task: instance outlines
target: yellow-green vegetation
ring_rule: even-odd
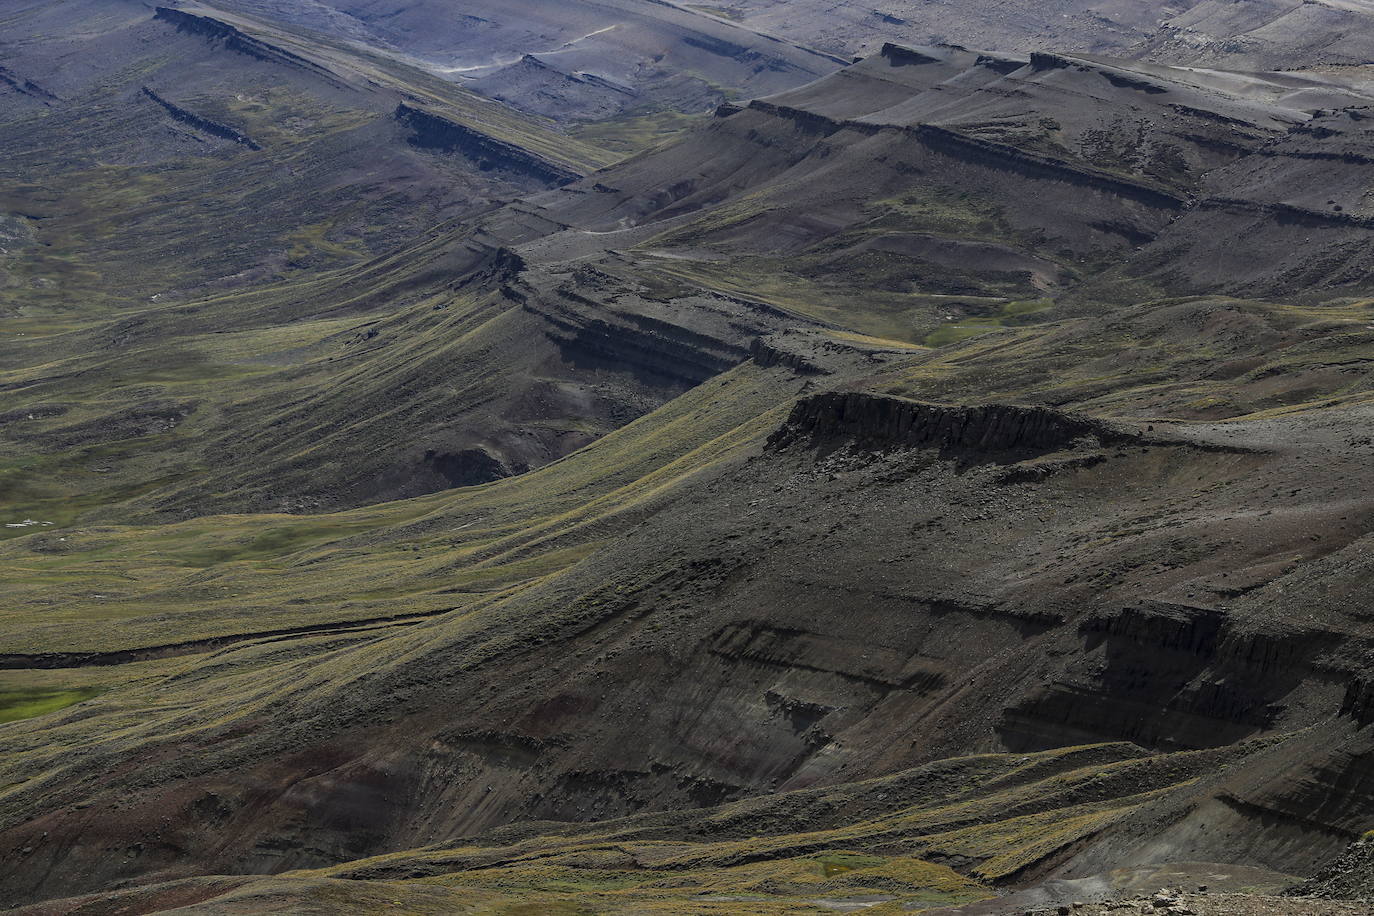
[[[939,315],[953,303],[988,303],[994,308],[1004,302],[1000,299],[932,295],[876,289],[865,284],[861,278],[838,270],[829,276],[805,277],[794,272],[792,265],[780,258],[744,257],[723,261],[691,261],[675,259],[652,259],[652,245],[646,245],[650,260],[646,260],[644,271],[750,300],[763,302],[810,320],[833,325],[864,336],[911,344],[922,344],[937,325]]]
[[[699,812],[681,811],[586,825],[532,825],[521,839],[399,852],[330,868],[287,874],[280,881],[324,885],[343,877],[357,882],[363,895],[375,888],[450,889],[476,913],[505,913],[522,906],[533,912],[638,913],[785,913],[815,912],[820,904],[871,904],[876,912],[910,912],[993,897],[993,885],[1095,832],[1161,792],[1181,786],[1248,750],[1227,749],[1155,757],[1128,744],[1065,748],[1024,756],[986,755],[949,760],[865,782],[758,797]],[[949,858],[970,863],[959,872],[930,859]],[[809,813],[815,829],[798,832],[792,824]]]
[[[1021,320],[1026,316],[1048,311],[1054,307],[1054,300],[1046,299],[1009,302],[1002,306],[995,315],[964,318],[944,324],[925,338],[925,344],[932,347],[942,346],[960,341]]]
[[[96,695],[100,689],[91,687],[68,689],[0,689],[0,724],[43,715],[60,710]]]
[[[690,115],[671,110],[637,114],[633,113],[607,120],[585,122],[574,126],[568,131],[572,136],[585,143],[624,156],[628,156],[659,145],[680,135],[708,115]]]
[[[1225,419],[1266,416],[1295,410],[1360,403],[1374,399],[1374,385],[1366,372],[1349,371],[1374,352],[1374,314],[1366,305],[1308,306],[1226,298],[1202,297],[1149,302],[1118,308],[1110,322],[1062,305],[1042,314],[1055,320],[1026,325],[1006,320],[999,329],[980,324],[972,334],[957,334],[928,357],[873,383],[889,393],[936,400],[978,399],[1065,404],[1103,415]]]
[[[1013,250],[1036,253],[1039,241],[1009,226],[994,203],[972,192],[924,183],[897,196],[862,204],[865,219],[800,251],[782,255],[737,253],[734,238],[744,238],[751,249],[794,217],[798,189],[788,184],[771,185],[736,197],[637,246],[648,258],[642,268],[725,293],[768,303],[807,318],[876,337],[939,346],[1000,326],[1041,320],[1054,303],[1038,294],[1058,274],[1073,275],[1075,267],[1056,264],[1057,253],[1012,254]],[[700,250],[702,257],[653,257],[663,249]],[[1003,269],[982,266],[992,251],[1010,259]]]
[[[89,162],[83,158],[48,155],[29,163],[35,150],[21,147],[6,152],[28,180],[9,184],[0,208],[32,214],[40,220],[42,242],[9,268],[15,280],[6,296],[7,311],[33,317],[106,317],[105,308],[184,297],[184,290],[244,269],[243,246],[250,238],[265,247],[296,230],[292,218],[309,211],[310,176],[321,174],[335,145],[357,143],[356,136],[378,115],[358,108],[330,108],[299,93],[284,90],[265,95],[259,105],[232,115],[248,132],[271,125],[261,156],[187,156],[157,167]],[[97,109],[63,121],[64,141],[108,151],[108,136],[119,136],[114,113]],[[352,202],[363,223],[386,219],[378,210],[386,201],[359,199]],[[352,258],[383,242],[384,233],[365,233],[352,241]],[[309,132],[281,131],[280,124],[309,123]],[[50,130],[57,123],[39,116],[33,129]],[[133,238],[140,256],[136,265],[129,257]],[[194,260],[182,256],[187,249],[202,253]],[[207,99],[200,107],[217,114]],[[142,117],[155,118],[155,112],[138,111]]]
[[[0,651],[110,650],[167,643],[167,621],[176,620],[175,642],[308,625],[462,609],[503,597],[576,563],[619,526],[632,523],[677,482],[762,437],[786,414],[787,392],[799,390],[800,382],[746,365],[704,385],[569,458],[532,473],[479,487],[326,515],[209,516],[175,524],[26,530],[0,547],[9,576]]]
[[[999,208],[995,202],[973,191],[934,184],[922,183],[898,195],[865,203],[864,209],[871,217],[854,232],[861,235],[876,236],[893,233],[921,232],[944,237],[1002,241],[1018,237],[1017,233],[1006,224]]]

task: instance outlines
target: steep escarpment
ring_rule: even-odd
[[[487,135],[473,128],[403,102],[396,107],[394,118],[412,132],[410,142],[418,147],[460,154],[472,161],[482,171],[505,171],[536,180],[546,186],[558,186],[574,181],[581,176],[528,150]]]
[[[607,263],[600,266],[582,265],[568,272],[529,271],[503,287],[503,293],[541,321],[544,332],[569,363],[588,371],[634,372],[648,385],[694,386],[748,359],[755,339],[790,326],[801,328],[808,324],[764,305],[687,289],[669,299],[629,286],[621,264]]]
[[[0,85],[6,86],[11,90],[46,106],[50,106],[54,102],[59,101],[55,95],[31,79],[22,76],[7,67],[0,66]]]
[[[1076,671],[1092,674],[1085,680],[1070,675],[1051,684],[1024,703],[1005,712],[999,729],[1006,744],[1017,750],[1113,738],[1164,749],[1208,747],[1231,743],[1278,728],[1306,682],[1325,698],[1328,714],[1341,712],[1333,704],[1342,676],[1319,660],[1340,641],[1336,635],[1296,628],[1267,633],[1247,631],[1221,610],[1175,603],[1152,602],[1088,619],[1080,625],[1085,662]]]
[[[785,425],[770,438],[770,446],[780,449],[799,442],[832,446],[847,441],[875,448],[937,448],[948,454],[986,453],[991,455],[1022,456],[1071,449],[1081,444],[1099,445],[1129,441],[1135,434],[1100,421],[1041,407],[996,404],[975,406],[927,404],[861,392],[826,392],[799,401]]]
[[[296,53],[258,38],[229,23],[208,15],[194,13],[178,9],[159,6],[155,8],[155,18],[174,26],[177,31],[195,35],[221,45],[228,50],[265,63],[283,66],[306,72],[336,84],[343,85],[338,77],[325,67]]]
[[[260,151],[262,147],[245,134],[230,126],[205,118],[171,102],[145,86],[140,89],[141,94],[163,108],[173,119],[186,124],[203,133],[239,144],[251,150]]]
[[[995,169],[1015,172],[1027,178],[1056,180],[1080,187],[1106,191],[1149,206],[1181,211],[1190,201],[1185,194],[1144,178],[1133,180],[1129,176],[1095,168],[1089,163],[1051,156],[934,124],[885,124],[868,116],[864,119],[844,119],[764,100],[752,100],[747,107],[783,118],[811,132],[827,135],[847,131],[866,136],[875,136],[885,131],[892,131],[914,139],[934,152]],[[726,108],[719,116],[731,114]]]

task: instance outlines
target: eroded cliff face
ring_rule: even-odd
[[[250,57],[261,62],[283,66],[323,78],[338,85],[343,83],[326,68],[294,52],[270,43],[247,33],[231,24],[208,15],[201,15],[178,9],[159,6],[155,8],[155,18],[174,26],[178,31],[196,35],[221,45],[227,50]]]
[[[935,448],[948,455],[965,455],[976,461],[1008,460],[1052,452],[1126,442],[1136,434],[1105,422],[1043,407],[999,404],[977,405],[935,405],[861,392],[827,392],[798,401],[787,423],[770,437],[769,446],[783,448],[798,442],[833,446],[848,441],[869,448]]]
[[[140,89],[140,93],[164,109],[172,118],[189,126],[203,133],[241,145],[251,150],[260,151],[262,147],[241,131],[228,125],[201,116],[169,101],[149,88],[145,86]]]
[[[418,107],[402,102],[396,107],[394,118],[412,132],[410,142],[419,147],[463,155],[473,162],[482,171],[506,171],[537,181],[545,187],[555,187],[570,183],[581,176],[534,153]]]
[[[1299,693],[1308,695],[1330,715],[1348,705],[1336,699],[1343,691],[1341,672],[1321,663],[1322,656],[1340,642],[1340,636],[1301,626],[1264,631],[1251,630],[1222,609],[1153,601],[1092,617],[1079,624],[1083,657],[1071,671],[1004,713],[998,729],[1005,744],[1014,750],[1061,746],[1113,738],[1163,750],[1220,746],[1292,725],[1289,707]]]

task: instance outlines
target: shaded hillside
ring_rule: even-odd
[[[17,348],[7,358],[5,434],[22,462],[9,472],[3,498],[14,515],[51,521],[144,495],[152,512],[200,513],[212,505],[290,510],[357,504],[501,478],[561,457],[746,356],[752,337],[781,327],[779,313],[725,300],[646,289],[639,305],[624,300],[612,322],[587,314],[577,289],[605,285],[564,269],[536,284],[564,301],[535,307],[528,283],[514,283],[521,260],[454,230],[477,214],[533,190],[565,184],[618,156],[383,54],[206,7],[158,8],[106,5],[81,38],[52,39],[67,12],[36,6],[19,14],[6,57],[18,116],[0,138],[14,182],[0,206],[21,257],[0,258]],[[770,88],[811,78],[806,69],[764,69]],[[639,356],[628,365],[607,339],[631,340]],[[777,55],[837,64],[774,42]]]
[[[399,97],[420,99],[508,144],[558,159],[568,170],[585,170],[612,157],[561,137],[554,145],[545,124],[506,112],[418,71],[392,71],[363,55],[326,47],[298,48],[292,36],[267,30],[254,34],[213,17],[116,3],[101,6],[106,16],[78,38],[49,38],[71,10],[40,6],[21,12],[7,30],[6,67],[47,88],[54,100],[15,111],[1,136],[8,182],[3,207],[39,231],[39,255],[9,266],[8,313],[25,304],[65,318],[79,301],[90,315],[106,304],[131,305],[276,279],[294,268],[338,265],[390,250],[438,220],[475,213],[495,200],[549,185],[545,178],[494,162],[420,155],[407,142],[407,130],[392,118]]]

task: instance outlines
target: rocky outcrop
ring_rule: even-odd
[[[482,171],[501,171],[523,175],[551,187],[563,186],[580,178],[579,174],[532,152],[431,112],[402,102],[395,111],[395,119],[413,132],[410,141],[416,147],[460,154],[474,161]]]
[[[1058,158],[1028,151],[1009,144],[997,142],[933,124],[887,124],[875,121],[837,118],[795,107],[759,100],[749,102],[749,108],[787,120],[807,131],[828,136],[845,130],[871,136],[887,131],[895,131],[915,140],[931,150],[957,159],[1031,178],[1061,181],[1085,188],[1108,193],[1157,209],[1180,211],[1192,203],[1189,197],[1161,184],[1139,178],[1133,178]]]
[[[253,151],[262,150],[261,146],[245,134],[229,126],[198,115],[167,100],[144,85],[141,89],[141,95],[151,100],[163,108],[173,119],[185,124],[203,133],[239,144]]]
[[[904,129],[911,132],[930,148],[968,161],[1012,171],[1027,177],[1066,181],[1071,184],[1106,192],[1155,208],[1180,211],[1192,203],[1186,195],[1146,180],[1129,178],[1085,165],[1031,152],[1006,144],[969,136],[957,131],[929,124]]]
[[[502,461],[483,448],[474,447],[453,452],[427,451],[424,457],[424,464],[439,474],[452,487],[474,486],[512,476],[512,470]]]
[[[923,53],[916,49],[888,42],[881,47],[879,55],[895,66],[917,66],[941,62],[939,58]]]
[[[969,406],[933,404],[862,392],[826,392],[798,401],[786,423],[770,437],[769,447],[776,449],[799,443],[821,444],[848,441],[874,448],[937,448],[946,453],[1023,457],[1071,448],[1085,439],[1097,444],[1127,440],[1132,434],[1097,420],[1045,408],[999,404]]]
[[[1339,712],[1340,715],[1354,720],[1361,726],[1374,725],[1374,681],[1363,678],[1353,678],[1348,682]]]
[[[1277,225],[1297,226],[1313,228],[1331,227],[1369,229],[1374,228],[1374,217],[1365,216],[1338,211],[1325,211],[1283,203],[1271,203],[1227,197],[1212,197],[1198,202],[1199,211],[1214,210],[1272,218]]]
[[[1115,612],[1091,616],[1080,625],[1084,658],[1095,661],[1077,666],[1004,713],[999,731],[1006,745],[1015,751],[1094,741],[1127,740],[1143,746],[1168,750],[1220,746],[1275,729],[1285,709],[1285,698],[1304,682],[1327,679],[1328,673],[1318,670],[1318,657],[1332,644],[1328,634],[1290,629],[1267,631],[1240,627],[1224,610],[1150,600]]]
[[[14,91],[34,99],[46,105],[59,101],[58,97],[30,79],[24,78],[4,66],[0,66],[0,85],[7,86]]]
[[[750,346],[750,355],[754,362],[763,368],[784,367],[803,375],[826,374],[827,370],[817,364],[805,355],[794,349],[789,349],[779,345],[777,339],[760,337],[754,340]]]
[[[1353,899],[1374,903],[1374,834],[1354,843],[1340,856],[1306,881],[1293,887],[1286,892],[1290,896],[1308,896],[1329,899]]]
[[[882,129],[881,125],[841,119],[795,107],[761,100],[753,100],[747,105],[750,109],[768,114],[791,122],[808,131],[828,135],[844,130],[851,130],[868,135],[878,134]]]
[[[617,310],[569,287],[541,291],[522,284],[512,284],[505,288],[508,295],[520,302],[525,309],[546,321],[546,334],[572,362],[585,367],[601,366],[610,371],[629,371],[646,384],[689,388],[746,360],[748,352],[744,347],[649,315]]]
[[[310,60],[285,49],[258,39],[227,23],[209,16],[194,14],[173,8],[157,7],[154,18],[174,26],[177,31],[202,37],[212,42],[220,42],[225,49],[263,62],[286,66],[320,76],[335,84],[343,85],[332,72]]]

